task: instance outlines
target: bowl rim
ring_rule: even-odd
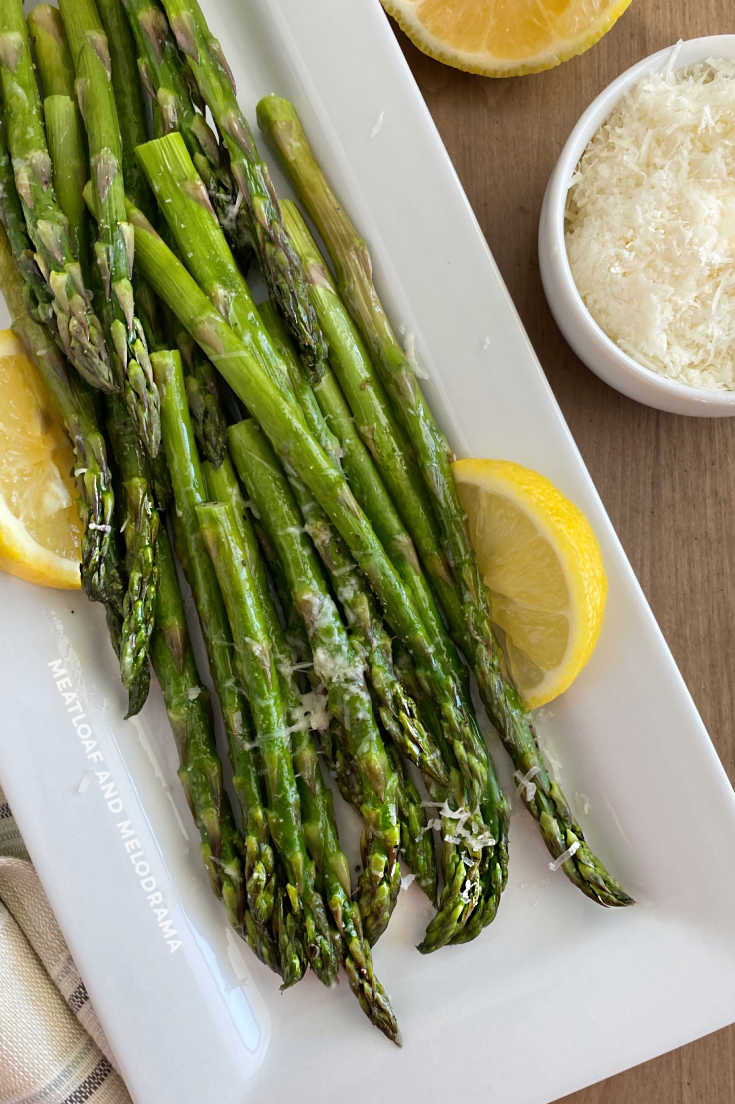
[[[574,170],[593,136],[610,115],[627,90],[642,77],[670,65],[676,70],[711,58],[723,57],[735,60],[735,34],[722,34],[682,40],[643,58],[624,71],[600,92],[578,119],[564,145],[550,178],[543,203],[542,224],[545,233],[550,235],[558,275],[563,276],[568,294],[567,308],[574,310],[579,322],[585,326],[596,345],[606,351],[608,360],[614,360],[619,368],[625,370],[647,390],[652,389],[697,406],[702,414],[715,408],[735,411],[735,392],[722,389],[701,388],[672,379],[644,366],[623,350],[602,328],[584,302],[573,275],[566,246],[565,223],[566,202]]]

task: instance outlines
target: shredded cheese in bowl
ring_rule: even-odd
[[[668,69],[642,78],[628,93],[590,141],[578,165],[567,198],[565,228],[567,252],[574,279],[587,308],[604,331],[626,353],[646,368],[692,387],[735,391],[735,60],[710,60],[683,70]]]

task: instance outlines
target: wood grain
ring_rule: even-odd
[[[732,655],[735,587],[732,550],[735,546],[735,419],[690,419],[659,413],[630,401],[604,385],[580,363],[560,336],[546,305],[539,278],[536,241],[539,212],[546,183],[568,133],[589,101],[620,72],[644,56],[679,39],[735,31],[733,0],[635,0],[627,13],[592,51],[550,72],[520,79],[493,81],[452,71],[419,53],[399,32],[399,39],[471,201],[552,386],[639,579],[732,780],[735,776],[735,747]],[[735,1026],[565,1099],[564,1104],[731,1104],[735,1099]]]

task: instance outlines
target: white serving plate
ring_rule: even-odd
[[[402,895],[392,925],[375,950],[376,968],[390,991],[405,1035],[403,1050],[394,1049],[367,1024],[345,984],[328,994],[311,978],[282,996],[272,976],[229,934],[220,906],[211,899],[176,775],[172,743],[157,690],[137,723],[122,722],[123,701],[100,613],[81,597],[41,591],[9,578],[0,578],[5,714],[0,739],[0,776],[137,1104],[224,1104],[254,1100],[367,1104],[377,1099],[497,1101],[501,1104],[543,1104],[735,1020],[735,882],[721,874],[735,838],[734,794],[599,500],[397,44],[376,0],[211,0],[205,5],[238,79],[241,102],[252,112],[256,99],[272,89],[293,98],[325,164],[373,247],[377,281],[396,323],[407,326],[430,377],[426,388],[458,453],[510,458],[543,471],[586,511],[600,539],[610,580],[608,611],[598,650],[573,689],[538,719],[548,754],[563,761],[561,780],[581,811],[592,844],[638,900],[636,907],[615,912],[599,909],[548,868],[548,856],[529,817],[520,810],[513,819],[510,882],[496,923],[472,944],[421,958],[414,949],[430,913],[415,886]],[[183,945],[174,952],[167,947],[109,810],[48,664],[64,658],[74,692],[86,697],[85,711]],[[512,785],[504,752],[496,750],[503,779]]]

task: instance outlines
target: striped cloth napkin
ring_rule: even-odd
[[[9,807],[0,788],[0,1104],[132,1104],[125,1085],[113,1067],[110,1050],[88,996],[31,862]]]

